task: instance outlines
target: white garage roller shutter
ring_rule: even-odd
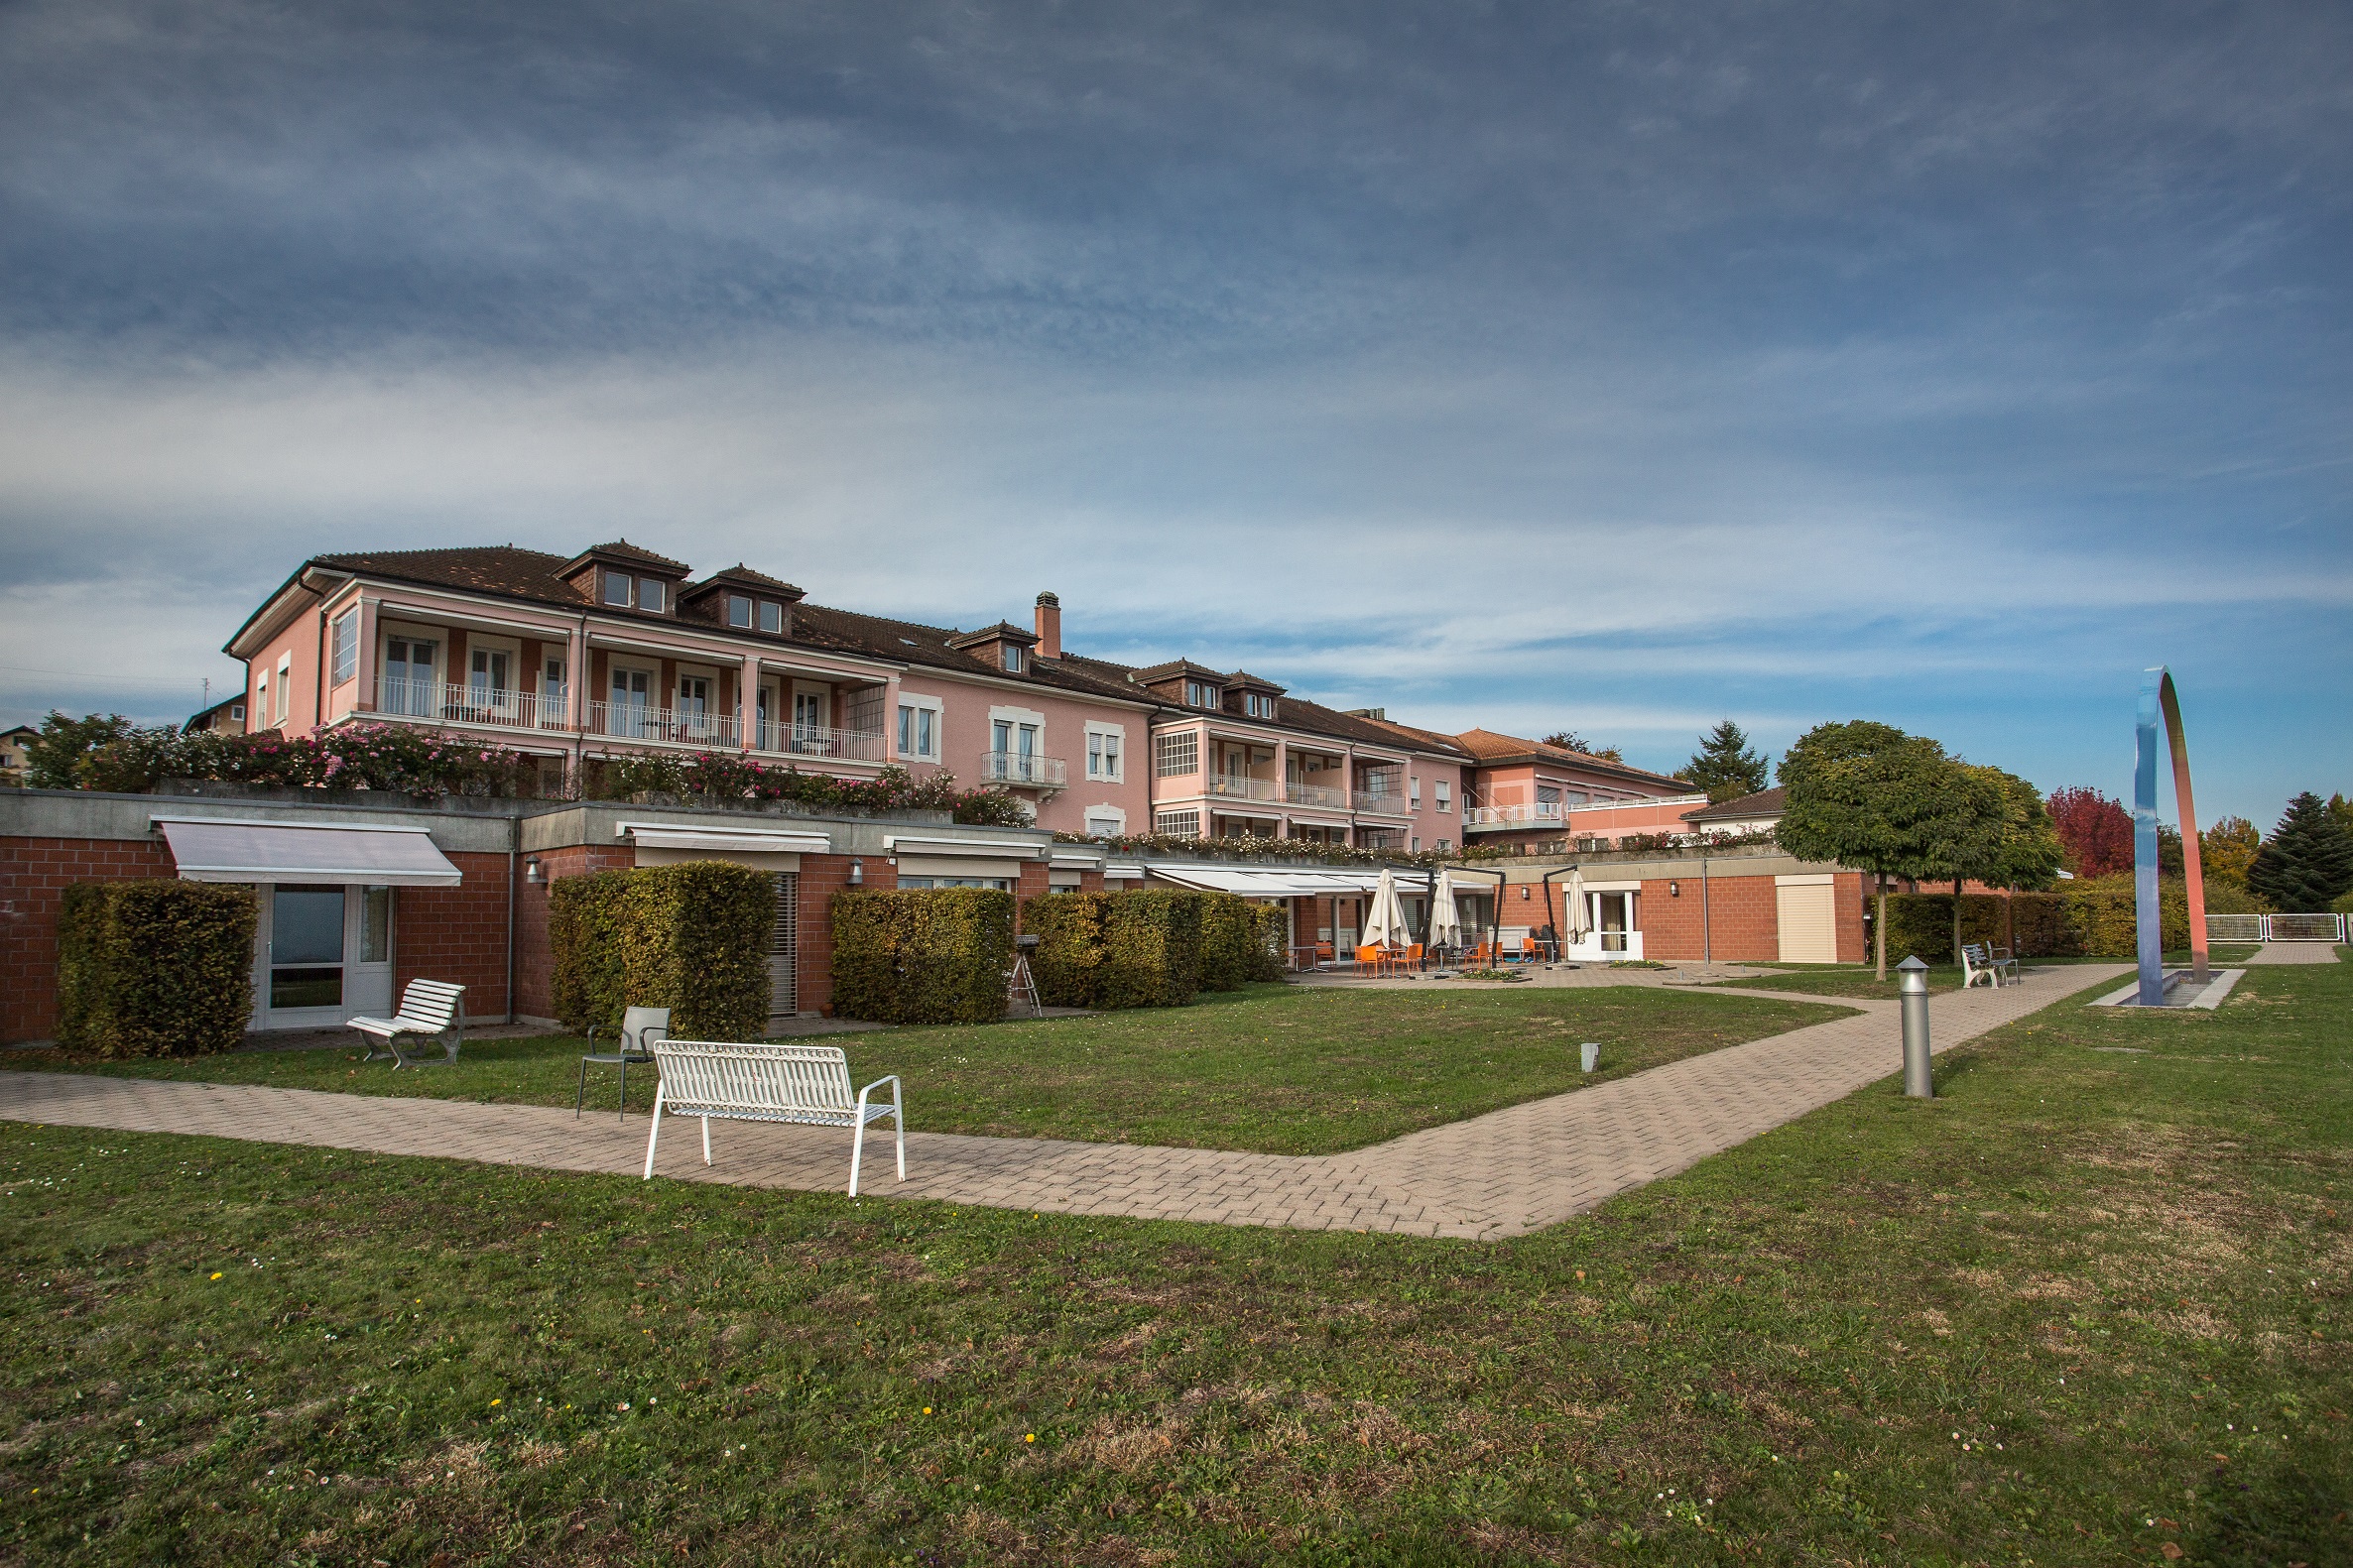
[[[1836,963],[1835,888],[1826,882],[1776,887],[1780,960],[1788,963]]]

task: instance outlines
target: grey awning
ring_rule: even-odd
[[[617,836],[627,836],[640,847],[719,852],[798,853],[823,854],[831,852],[830,836],[820,831],[753,831],[642,822],[624,822],[617,824]]]
[[[204,882],[393,886],[458,886],[462,873],[433,845],[426,829],[361,826],[318,826],[248,820],[157,817],[152,824],[164,833],[181,879]]]

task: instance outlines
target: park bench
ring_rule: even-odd
[[[1991,987],[1998,989],[2002,985],[2005,973],[2012,984],[2018,983],[2020,976],[2017,960],[2006,951],[1991,948],[1984,943],[1969,943],[1961,948],[1964,977],[1963,989],[1974,986],[1982,976]]]
[[[661,1038],[650,1042],[660,1075],[644,1174],[651,1179],[663,1115],[700,1117],[705,1164],[711,1163],[709,1124],[712,1118],[854,1129],[848,1195],[858,1194],[865,1127],[887,1115],[895,1121],[898,1179],[905,1180],[905,1133],[899,1077],[891,1074],[853,1093],[845,1054],[839,1047],[781,1043],[731,1043]],[[868,1104],[870,1094],[887,1082],[894,1092],[889,1106]]]
[[[396,1070],[403,1065],[416,1065],[401,1044],[403,1036],[425,1036],[441,1042],[448,1062],[456,1061],[462,1040],[464,986],[424,979],[413,980],[404,992],[400,1008],[393,1018],[354,1017],[347,1025],[370,1038],[366,1061],[390,1056]]]

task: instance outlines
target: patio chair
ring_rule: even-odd
[[[598,1029],[592,1025],[586,1039],[591,1051],[580,1060],[578,1091],[575,1104],[575,1120],[579,1117],[584,1104],[586,1069],[589,1064],[616,1065],[620,1070],[620,1103],[618,1117],[626,1119],[626,1073],[629,1065],[652,1065],[655,1061],[650,1036],[668,1037],[670,1031],[671,1008],[628,1007],[625,1011],[614,1052],[597,1053],[594,1048]]]
[[[1387,960],[1386,950],[1379,945],[1365,944],[1356,948],[1356,963],[1359,974],[1370,973],[1377,976],[1384,972]]]

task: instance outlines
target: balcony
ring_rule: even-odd
[[[1066,786],[1067,771],[1065,760],[1033,754],[989,750],[981,753],[981,777],[984,783],[1011,786],[1060,789]]]
[[[881,732],[856,731],[804,723],[761,722],[757,727],[759,752],[872,763],[886,761],[886,736]]]
[[[1333,810],[1348,810],[1350,803],[1349,792],[1343,789],[1317,785],[1293,783],[1285,785],[1283,798],[1292,804]]]
[[[560,696],[543,706],[540,694],[481,685],[400,677],[380,677],[376,684],[376,713],[367,717],[421,719],[433,722],[486,726],[514,730],[567,732],[570,726],[567,705]]]
[[[1407,796],[1402,792],[1384,790],[1380,791],[1357,791],[1353,797],[1354,809],[1359,812],[1397,816],[1410,816],[1412,808]]]
[[[672,743],[707,749],[738,749],[741,730],[735,716],[696,708],[679,709],[654,707],[640,704],[593,701],[588,704],[587,734],[625,740]]]
[[[1272,781],[1255,779],[1246,776],[1209,774],[1207,778],[1205,793],[1215,797],[1271,802],[1285,799],[1284,786]]]
[[[1564,823],[1566,808],[1559,802],[1545,801],[1494,806],[1467,806],[1463,813],[1464,830],[1492,830],[1527,827],[1559,827]]]

